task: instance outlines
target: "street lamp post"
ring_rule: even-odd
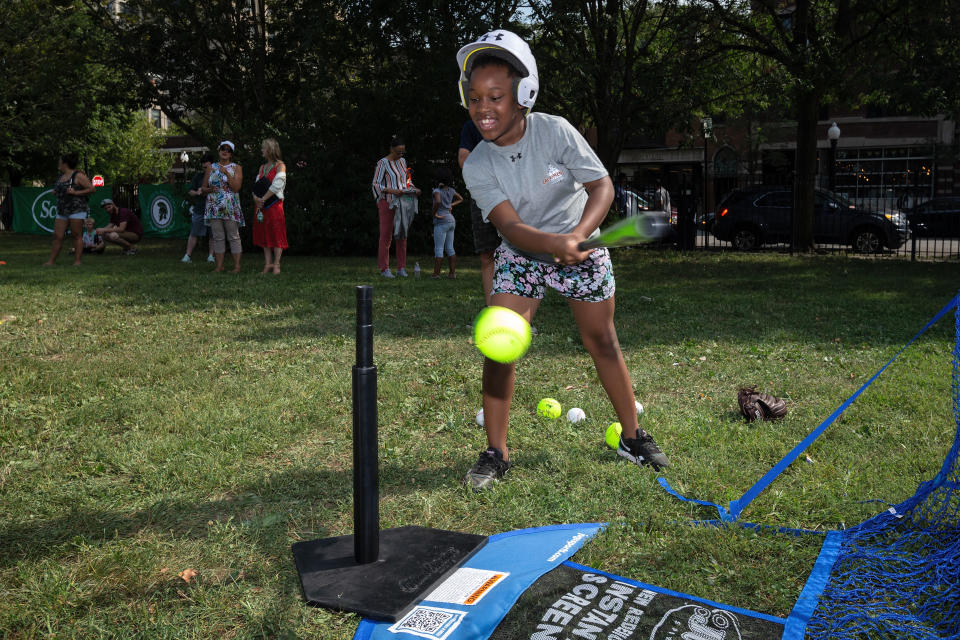
[[[828,170],[829,181],[828,185],[831,192],[835,191],[836,184],[836,152],[838,141],[842,132],[834,121],[827,131],[827,135],[830,142],[831,151]]]
[[[185,150],[180,153],[179,158],[182,164],[184,183],[187,179],[187,163],[189,160],[189,154]]]
[[[701,120],[704,143],[703,176],[703,211],[702,213],[705,219],[708,208],[708,140],[712,133],[712,118],[706,117]]]

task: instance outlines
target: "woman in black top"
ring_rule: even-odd
[[[74,152],[61,156],[58,167],[61,173],[52,190],[57,198],[57,208],[50,259],[43,266],[50,266],[54,265],[62,246],[66,231],[69,226],[74,248],[74,266],[80,265],[83,252],[82,234],[84,221],[89,213],[88,200],[94,189],[88,177],[82,171],[77,171],[78,157]]]

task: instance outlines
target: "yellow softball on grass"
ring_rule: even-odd
[[[562,411],[560,403],[556,399],[550,398],[544,398],[537,404],[537,415],[551,419],[555,419],[559,417]]]
[[[608,446],[613,449],[617,449],[619,447],[619,443],[622,432],[622,425],[618,422],[613,422],[608,427],[605,433],[605,441]]]

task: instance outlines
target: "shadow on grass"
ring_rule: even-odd
[[[318,509],[341,511],[352,515],[352,470],[301,470],[270,474],[269,481],[238,487],[223,499],[200,502],[162,498],[146,508],[130,512],[120,509],[74,509],[62,516],[48,520],[34,519],[0,526],[0,565],[11,565],[22,559],[64,554],[64,545],[74,542],[99,544],[118,538],[131,538],[145,532],[168,534],[187,539],[207,539],[210,524],[230,521],[257,529],[265,529],[296,519],[313,519]],[[459,478],[460,467],[416,469],[385,464],[380,460],[381,499],[418,492],[427,492],[450,487],[454,478]],[[337,532],[321,529],[301,533],[308,539],[328,537],[352,532]],[[264,551],[271,551],[279,542],[271,537],[254,536]],[[279,527],[275,536],[287,536],[285,527]]]
[[[902,344],[956,293],[954,265],[826,256],[797,258],[774,254],[677,253],[666,249],[618,249],[613,252],[617,281],[617,326],[623,346],[673,346],[682,341],[722,340],[750,344],[771,336],[800,342],[865,341],[879,345]],[[331,258],[291,257],[280,276],[259,274],[259,256],[249,255],[247,270],[238,275],[210,273],[209,264],[179,264],[180,241],[151,240],[141,256],[90,256],[80,270],[62,265],[45,271],[37,266],[49,249],[48,242],[0,233],[0,254],[15,257],[0,275],[8,282],[15,280],[22,296],[39,300],[48,299],[58,290],[96,289],[99,304],[122,306],[137,315],[175,315],[243,309],[251,319],[231,339],[251,343],[341,335],[352,340],[355,328],[355,286],[373,284],[374,335],[430,339],[448,337],[452,331],[465,334],[482,305],[477,258],[463,257],[461,275],[456,281],[406,278],[385,280],[377,276],[372,258]],[[566,301],[549,293],[534,321],[541,333],[580,341]]]

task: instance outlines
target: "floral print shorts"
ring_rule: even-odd
[[[609,250],[605,248],[594,250],[585,261],[574,265],[551,264],[532,260],[501,244],[494,254],[494,268],[493,293],[506,293],[534,299],[542,299],[548,286],[569,299],[590,302],[600,302],[613,296],[615,292],[615,282]]]

